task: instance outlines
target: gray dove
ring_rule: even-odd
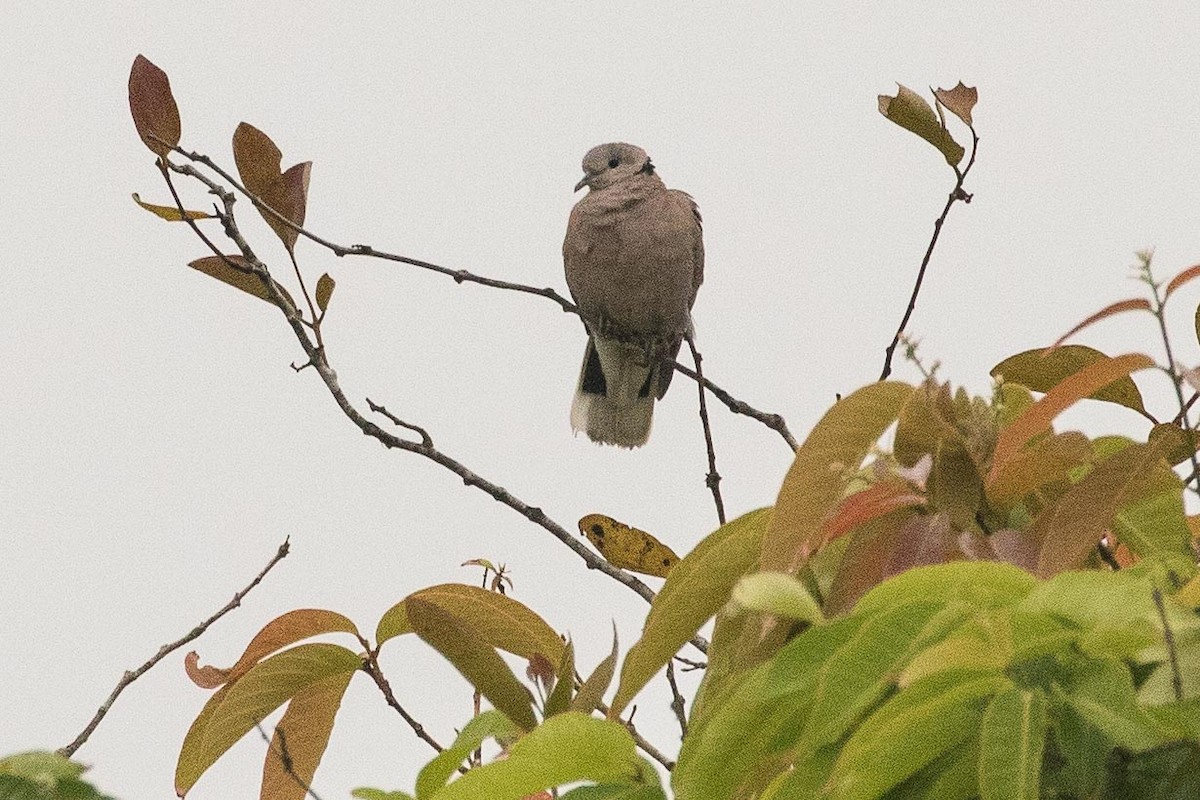
[[[584,176],[574,189],[590,188],[571,212],[563,248],[566,281],[589,335],[571,414],[572,429],[585,432],[591,440],[633,449],[648,440],[655,400],[662,398],[670,385],[676,357],[684,337],[692,332],[691,309],[703,277],[704,255],[701,218],[695,203],[687,193],[666,188],[645,151],[628,143],[610,143],[591,148],[582,161]]]

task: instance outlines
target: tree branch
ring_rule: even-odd
[[[285,540],[270,561],[246,587],[235,594],[229,602],[214,614],[179,639],[161,647],[155,655],[135,670],[126,672],[83,730],[71,743],[58,750],[60,754],[70,758],[87,740],[107,714],[116,700],[124,689],[152,668],[169,654],[202,635],[209,627],[226,614],[240,606],[242,599],[255,587],[259,584],[270,570],[289,553],[289,541]]]
[[[972,147],[967,166],[960,172],[954,167],[957,179],[954,187],[950,193],[943,211],[934,224],[934,231],[921,263],[913,289],[905,312],[891,342],[886,349],[884,364],[878,380],[883,381],[891,375],[893,356],[908,323],[914,311],[923,280],[941,231],[951,209],[956,202],[970,203],[972,196],[964,191],[962,187],[975,161],[979,138],[972,126]]]
[[[702,358],[694,343],[694,337],[689,333],[685,337],[692,354],[697,376],[697,385],[699,397],[699,412],[706,444],[708,464],[708,472],[706,478],[706,485],[712,493],[720,526],[724,525],[726,521],[725,509],[719,487],[721,479],[716,467],[716,460],[706,402],[706,391],[703,383]]]

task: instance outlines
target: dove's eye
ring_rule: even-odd
[[[609,168],[615,168],[619,165],[619,161],[617,158],[613,158],[609,160],[608,165]]]

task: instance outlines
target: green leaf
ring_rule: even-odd
[[[946,564],[917,567],[884,582],[867,593],[854,608],[856,613],[873,611],[895,606],[914,598],[929,602],[959,602],[978,609],[986,609],[1010,604],[1026,596],[1039,583],[1030,574],[1012,565],[998,562],[959,561]]]
[[[1139,705],[1128,666],[1114,659],[1093,659],[1067,685],[1054,688],[1056,701],[1070,706],[1088,726],[1097,730],[1113,745],[1123,747],[1136,752],[1153,747],[1164,742],[1166,729]]]
[[[844,484],[843,473],[858,468],[871,448],[893,422],[914,391],[909,384],[885,381],[869,385],[840,400],[823,416],[797,451],[779,494],[769,528],[763,540],[760,570],[794,573],[822,543],[822,527],[827,516],[841,500]]]
[[[661,787],[654,785],[602,784],[590,786],[579,787],[561,796],[561,800],[666,800],[666,796]]]
[[[414,800],[413,796],[403,791],[386,791],[374,788],[360,787],[351,791],[351,796],[360,800]]]
[[[1194,741],[1170,743],[1137,755],[1119,750],[1110,757],[1106,766],[1106,781],[1099,800],[1192,800],[1200,795],[1200,744]]]
[[[986,704],[992,695],[1010,687],[1011,683],[1002,673],[939,672],[901,691],[867,719],[848,739],[835,765],[829,784],[833,795],[842,800],[871,800],[906,779],[946,751],[960,744],[977,730]]]
[[[312,684],[292,697],[282,718],[276,726],[266,757],[260,796],[274,800],[305,800],[308,794],[306,787],[312,785],[313,777],[328,744],[337,711],[354,672],[350,671],[334,675]],[[285,751],[289,764],[285,765],[283,758]]]
[[[602,701],[604,693],[610,684],[614,674],[618,655],[618,641],[616,627],[614,622],[613,629],[613,642],[610,654],[599,663],[588,678],[584,680],[577,693],[570,703],[570,710],[588,714],[597,708]]]
[[[1047,725],[1047,701],[1041,690],[1028,690],[1012,687],[995,695],[985,711],[980,732],[979,789],[983,800],[1036,800],[1040,795],[1040,776]]]
[[[1177,476],[1164,463],[1154,468],[1163,489],[1123,506],[1116,514],[1114,530],[1119,540],[1127,545],[1134,553],[1143,558],[1155,558],[1175,572],[1182,581],[1197,575],[1196,561],[1192,548],[1192,534],[1187,522],[1183,499],[1183,487]]]
[[[360,668],[362,663],[360,656],[341,646],[324,643],[310,643],[288,649],[258,663],[239,679],[216,693],[206,705],[188,733],[177,763],[175,785],[177,794],[184,795],[214,762],[258,723],[288,700],[331,677],[351,674]]]
[[[637,755],[634,740],[620,722],[599,719],[574,712],[567,712],[550,718],[515,742],[509,750],[507,758],[471,770],[432,796],[433,800],[519,800],[529,794],[576,781],[654,785],[657,781],[657,774],[651,765]]]
[[[770,509],[761,509],[744,515],[726,524],[700,542],[692,551],[671,569],[662,588],[653,600],[640,638],[627,653],[622,667],[618,690],[612,702],[610,716],[618,716],[637,693],[727,600],[735,582],[753,566],[758,551],[758,547],[771,515]]]
[[[451,613],[433,602],[414,595],[405,600],[407,618],[419,636],[442,655],[498,710],[504,713],[524,731],[532,730],[537,723],[532,708],[533,697],[496,651],[470,622]]]
[[[789,574],[774,572],[761,572],[743,576],[734,587],[730,602],[741,609],[771,614],[796,621],[819,623],[824,621],[824,617],[817,603],[798,579]]]
[[[572,691],[574,687],[575,663],[574,645],[568,641],[555,674],[555,684],[545,702],[544,716],[549,717],[567,710],[571,699]]]
[[[1009,357],[992,368],[990,375],[1003,381],[1017,383],[1039,392],[1047,392],[1063,380],[1091,364],[1112,359],[1101,351],[1081,345],[1065,345],[1054,349],[1040,348],[1023,352]],[[1132,379],[1125,376],[1090,394],[1090,398],[1127,407],[1145,416],[1146,412],[1139,389]]]
[[[419,800],[425,800],[444,787],[449,779],[468,756],[487,739],[494,738],[506,743],[519,737],[520,731],[502,712],[493,709],[484,711],[470,721],[459,734],[452,745],[441,752],[420,771],[416,783],[416,795]]]
[[[413,631],[404,606],[407,600],[414,598],[435,605],[470,624],[484,641],[492,646],[529,660],[539,653],[555,664],[561,657],[564,646],[562,639],[542,618],[522,603],[499,593],[466,584],[448,583],[419,590],[387,611],[379,621],[376,632],[378,646],[392,638]]]
[[[316,286],[315,299],[318,307],[322,313],[326,311],[330,299],[336,285],[336,282],[326,273],[321,275]]]
[[[943,125],[929,104],[919,95],[899,83],[896,97],[884,95],[878,97],[879,111],[884,117],[926,140],[941,152],[949,165],[955,166],[961,162],[965,154],[964,148],[956,142]]]
[[[42,783],[51,784],[61,780],[79,778],[88,768],[58,753],[42,751],[30,751],[3,757],[0,761],[0,774],[26,778]]]

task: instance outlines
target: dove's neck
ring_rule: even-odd
[[[620,210],[627,209],[658,193],[666,191],[663,181],[655,174],[637,173],[598,191],[592,191],[589,200],[602,210]]]

